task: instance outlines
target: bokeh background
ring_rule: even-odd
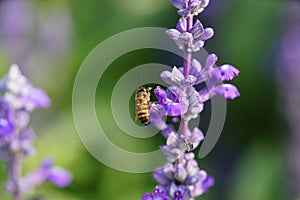
[[[300,1],[266,0],[212,0],[205,12],[199,16],[204,25],[213,27],[216,35],[206,43],[206,50],[219,56],[218,64],[231,63],[242,72],[233,82],[237,85],[241,93],[241,97],[233,101],[229,101],[226,123],[220,139],[213,151],[204,159],[199,160],[200,167],[204,169],[214,177],[216,184],[209,192],[198,198],[205,200],[268,200],[299,199],[300,191],[300,67]],[[70,170],[74,177],[73,183],[61,191],[50,184],[46,184],[38,188],[36,193],[46,195],[48,199],[67,200],[99,199],[104,200],[128,200],[139,199],[144,192],[150,192],[155,185],[150,173],[140,174],[131,174],[117,171],[107,167],[91,156],[81,143],[74,126],[72,116],[72,90],[74,78],[83,60],[94,47],[106,38],[123,31],[139,27],[160,27],[169,28],[175,26],[178,16],[168,0],[91,0],[87,1],[75,0],[0,0],[0,75],[3,76],[12,63],[18,64],[25,75],[37,86],[46,90],[53,102],[50,109],[34,112],[32,123],[38,136],[36,142],[37,154],[25,162],[24,172],[36,167],[44,156],[52,156],[58,164]],[[110,98],[113,87],[117,80],[127,71],[139,64],[163,61],[160,52],[148,48],[123,55],[110,66],[100,81],[107,86],[98,88],[96,99],[97,114],[110,138],[115,144],[130,151],[141,152],[155,149],[165,141],[159,134],[146,143],[139,139],[131,138],[120,131],[113,120],[110,107]],[[4,164],[0,162],[0,181],[2,187],[6,177]],[[204,122],[201,128],[207,128]],[[128,107],[132,109],[132,102]]]

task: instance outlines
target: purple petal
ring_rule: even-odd
[[[160,147],[163,153],[168,156],[167,159],[169,162],[173,162],[175,161],[185,153],[185,150],[178,149],[176,148],[172,148],[166,145]]]
[[[59,167],[55,167],[51,169],[50,174],[49,174],[47,179],[51,182],[56,186],[62,188],[67,186],[71,183],[72,179],[72,177],[71,173],[64,169]]]
[[[158,103],[164,105],[167,103],[167,95],[165,91],[166,90],[164,90],[158,86],[157,87],[154,91],[155,94],[158,100]]]
[[[159,193],[153,193],[152,196],[153,200],[169,200],[169,198],[163,194]]]
[[[152,103],[152,106],[150,108],[150,117],[151,121],[153,119],[160,119],[164,116],[166,112],[164,107],[163,106],[163,105],[156,103]]]
[[[161,77],[166,83],[179,86],[184,79],[184,77],[182,73],[178,70],[176,66],[174,66],[172,70],[172,72],[166,71],[165,71],[161,73]]]
[[[193,88],[195,87],[190,87],[186,89],[188,104],[188,109],[186,113],[182,116],[185,120],[189,120],[197,117],[200,112],[202,112],[203,108],[203,102],[202,104],[201,99],[199,93]]]
[[[185,8],[183,7],[185,6],[182,0],[171,0],[172,5],[176,8],[179,9]]]
[[[213,97],[213,94],[210,94],[210,92],[207,87],[199,91],[200,101],[203,103],[207,101]]]
[[[181,9],[177,11],[178,14],[182,16],[187,16],[189,13],[189,9]]]
[[[204,136],[202,132],[199,128],[195,127],[190,137],[190,139],[193,145],[193,149],[197,148],[197,147],[202,140],[204,140]]]
[[[183,189],[179,188],[174,192],[174,200],[184,200],[185,198],[185,191]]]
[[[13,123],[8,119],[6,118],[0,117],[0,137],[5,137],[3,136],[11,135],[13,133],[14,127]]]
[[[194,153],[186,153],[184,156],[184,157],[186,160],[190,160],[194,159],[195,156]]]
[[[192,43],[194,39],[192,34],[188,32],[185,32],[181,34],[179,38],[183,43],[188,44]]]
[[[201,0],[201,7],[207,7],[209,3],[210,0]]]
[[[173,40],[179,40],[180,36],[181,38],[181,34],[178,30],[174,29],[170,29],[166,31],[166,34]]]
[[[184,94],[184,92],[179,88],[175,86],[173,86],[169,87],[166,91],[167,95],[167,97],[170,99],[174,102],[179,102],[181,98]]]
[[[36,108],[44,108],[49,107],[51,103],[50,99],[46,93],[43,90],[39,89],[32,88],[32,90],[28,95],[26,98],[26,102],[27,101],[25,105],[27,110],[31,111]]]
[[[207,40],[211,38],[211,36],[212,38],[214,34],[214,30],[211,28],[205,28],[201,36],[198,36],[200,37],[196,39],[199,40]]]
[[[174,66],[172,70],[172,74],[171,78],[172,82],[178,85],[180,85],[183,80],[184,80],[184,78],[183,74],[177,69],[178,68]]]
[[[167,128],[167,125],[165,121],[161,118],[159,119],[151,119],[150,123],[159,130],[163,130]]]
[[[182,85],[185,86],[185,87],[194,85],[197,81],[197,78],[196,77],[192,75],[189,75],[185,77],[183,82]]]
[[[171,147],[174,148],[179,147],[181,145],[182,141],[182,140],[179,134],[176,134],[174,131],[172,134],[171,132],[167,140],[166,144]]]
[[[184,166],[182,165],[184,164],[178,164],[175,171],[174,176],[176,180],[180,182],[185,182],[183,181],[187,178],[188,174]]]
[[[168,71],[163,71],[160,75],[160,76],[163,80],[164,81],[169,84],[171,85],[172,83],[171,76],[172,78],[172,73]]]
[[[188,104],[185,102],[178,102],[180,103],[174,102],[170,102],[172,103],[168,103],[165,107],[167,117],[168,116],[179,116],[186,113],[188,109]]]
[[[190,176],[194,176],[199,173],[199,170],[197,161],[193,159],[190,160],[189,159],[186,165],[186,168],[187,172],[189,175]]]
[[[217,57],[215,54],[210,54],[212,55],[209,55],[206,61],[205,69],[206,68],[208,70],[212,69],[216,62],[218,58]]]
[[[200,73],[201,69],[202,71],[202,66],[200,62],[196,59],[193,59],[192,62],[192,69],[190,70],[194,69],[196,71],[194,72]],[[190,74],[194,75],[195,76],[192,72]]]
[[[164,165],[163,170],[165,174],[168,178],[173,180],[174,173],[175,171],[174,166],[170,163],[168,163]]]
[[[182,33],[187,31],[187,20],[183,17],[181,17],[178,22],[176,26],[176,29]]]
[[[204,41],[201,40],[199,41],[194,42],[191,46],[191,49],[189,49],[193,52],[196,52],[200,50],[204,45]]]
[[[158,168],[160,169],[156,169],[152,174],[154,180],[158,183],[162,185],[168,185],[171,181],[165,174],[163,168]]]
[[[239,70],[230,65],[226,64],[224,65],[223,65],[219,67],[215,68],[214,72],[213,70],[213,75],[220,81],[224,81],[231,80],[236,76],[239,74]]]
[[[153,191],[153,193],[159,193],[165,195],[167,194],[165,188],[161,186],[156,186]]]
[[[169,136],[172,132],[176,132],[173,126],[174,125],[167,125],[167,129],[166,127],[163,131],[162,129],[162,132],[161,132],[164,137],[166,138],[170,137]]]
[[[144,196],[141,197],[141,200],[153,200],[152,195],[148,194],[150,193],[146,193],[142,195]]]
[[[202,190],[205,192],[207,192],[210,187],[213,186],[215,181],[214,180],[211,176],[207,176],[206,178],[202,183]]]
[[[240,94],[235,86],[230,84],[221,84],[223,85],[219,85],[214,88],[214,91],[221,96],[222,96],[227,99],[233,99],[239,96],[240,96]]]
[[[53,159],[51,158],[45,158],[42,162],[40,166],[41,171],[42,170],[46,170],[46,171],[53,167],[54,163]]]
[[[204,31],[204,27],[203,26],[199,20],[196,21],[196,22],[189,32],[193,34],[194,38],[194,40],[198,40],[196,39],[202,35]]]

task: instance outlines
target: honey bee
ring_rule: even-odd
[[[138,88],[135,94],[135,120],[136,122],[137,118],[141,121],[140,122],[146,126],[147,125],[150,123],[150,108],[151,104],[150,99],[150,90],[153,88],[149,87],[146,89],[145,87],[141,87],[139,88]]]

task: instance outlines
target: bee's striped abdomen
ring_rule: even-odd
[[[141,122],[142,124],[147,125],[150,123],[150,112],[149,114],[150,106],[150,92],[151,88],[145,89],[147,88],[142,87],[137,90],[135,97],[136,109],[135,107],[136,112],[135,114]]]

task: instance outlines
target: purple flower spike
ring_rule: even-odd
[[[239,96],[240,96],[240,94],[236,87],[234,85],[228,84],[221,84],[223,85],[219,85],[214,88],[214,90],[218,95],[222,96],[227,99],[233,99]]]
[[[229,84],[223,84],[223,81],[229,81],[239,74],[239,70],[230,65],[215,66],[217,59],[216,55],[212,54],[207,57],[205,64],[193,58],[193,52],[199,51],[204,45],[206,40],[210,39],[214,34],[213,28],[205,28],[199,20],[194,21],[194,17],[203,11],[205,7],[209,5],[209,0],[171,0],[172,5],[178,9],[178,14],[182,16],[178,21],[175,29],[170,29],[165,32],[183,52],[183,64],[180,68],[175,67],[170,71],[163,71],[160,75],[164,82],[170,85],[166,90],[158,87],[154,91],[157,101],[152,103],[150,111],[150,119],[152,124],[161,130],[162,135],[167,139],[166,144],[160,147],[162,151],[167,157],[167,163],[153,172],[153,178],[160,186],[155,188],[152,194],[146,193],[142,196],[142,200],[160,200],[164,199],[179,200],[193,200],[208,190],[214,183],[214,179],[198,167],[198,163],[195,159],[195,154],[191,152],[196,149],[204,138],[202,131],[196,126],[190,129],[190,120],[197,118],[203,110],[205,102],[209,100],[218,94],[227,99],[233,99],[240,95],[236,87]],[[169,115],[172,119],[169,125],[162,118]],[[179,123],[178,130],[173,127],[174,123]],[[201,83],[199,91],[195,86]]]
[[[6,162],[8,171],[8,179],[6,183],[6,191],[11,194],[12,199],[25,199],[24,195],[33,193],[36,187],[47,181],[51,182],[58,187],[65,187],[71,182],[72,178],[71,174],[62,168],[54,167],[52,159],[45,159],[41,164],[39,168],[30,172],[24,176],[19,169],[22,169],[23,160],[27,157],[35,153],[33,143],[35,136],[30,126],[30,113],[36,109],[48,107],[51,102],[46,93],[40,89],[34,87],[27,78],[23,76],[17,65],[12,65],[8,73],[0,82],[0,157]]]
[[[236,76],[238,76],[239,72],[239,70],[230,65],[226,64],[224,65],[223,65],[219,67],[215,68],[216,69],[212,72],[214,77],[220,81],[226,81],[231,80]]]

